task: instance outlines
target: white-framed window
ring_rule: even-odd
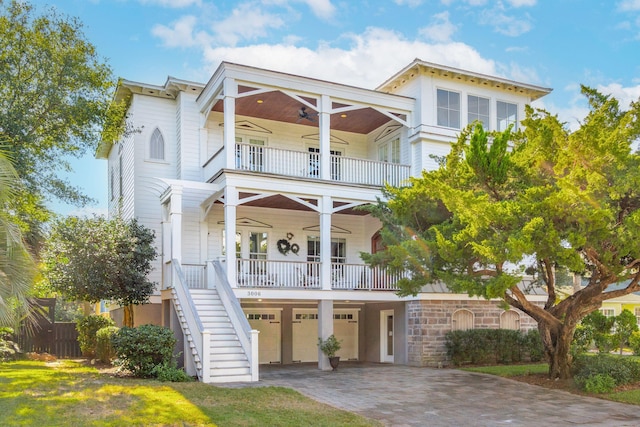
[[[267,145],[265,138],[238,135],[235,137],[236,145],[236,169],[248,170],[256,172],[264,172],[264,149],[263,147]]]
[[[614,317],[616,316],[615,311],[613,308],[599,308],[600,312],[607,318]]]
[[[453,313],[452,318],[452,330],[468,330],[474,328],[474,316],[472,312],[466,309],[458,309]]]
[[[346,263],[346,239],[342,238],[331,238],[331,263]],[[320,236],[307,236],[307,262],[320,262]]]
[[[513,310],[508,310],[501,313],[500,318],[500,329],[519,330],[520,328],[520,317],[519,313]]]
[[[517,119],[518,121],[517,112],[518,107],[517,104],[500,101],[497,101],[496,106],[497,125],[496,129],[499,131],[504,131],[509,125],[513,124],[513,130],[517,130]]]
[[[490,99],[472,95],[468,95],[468,123],[470,124],[476,121],[481,122],[484,129],[489,131],[490,121]]]
[[[458,129],[460,128],[460,93],[437,88],[437,125],[447,127]]]
[[[159,128],[155,128],[151,135],[149,143],[149,159],[156,160],[165,161],[165,144],[164,139],[161,132]]]
[[[235,240],[236,254],[236,258],[238,259],[242,258],[242,249],[241,251],[242,245],[242,235],[240,231],[237,231],[236,234]],[[226,230],[222,229],[222,255],[225,256],[226,254]]]
[[[268,238],[268,233],[264,232],[258,232],[250,231],[249,234],[249,259],[267,260]]]
[[[378,160],[382,162],[400,163],[400,139],[401,138],[397,137],[389,141],[385,141],[378,146]]]

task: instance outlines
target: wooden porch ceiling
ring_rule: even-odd
[[[240,206],[263,207],[277,209],[281,209],[301,211],[314,212],[312,209],[284,196],[278,194],[271,196],[244,203]],[[340,214],[362,216],[368,215],[368,212],[351,208],[347,208],[336,213]],[[239,193],[240,199],[256,195],[252,193]],[[345,202],[334,201],[333,204],[334,208],[348,204]],[[309,199],[308,202],[317,206],[317,201],[314,199]]]
[[[296,124],[318,128],[318,121],[317,112],[307,107],[306,111],[313,120],[300,119],[298,112],[304,104],[280,91],[274,91],[236,98],[236,114],[239,115]],[[388,116],[368,107],[355,110],[347,111],[342,114],[332,114],[330,119],[331,129],[362,134],[367,134],[388,122],[392,121]],[[211,110],[218,112],[223,112],[223,101],[219,100]],[[301,97],[312,105],[317,105],[315,98]],[[239,86],[239,94],[255,89]],[[333,103],[333,109],[348,106],[344,104]]]

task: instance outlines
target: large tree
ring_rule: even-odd
[[[149,281],[148,274],[151,269],[151,261],[158,255],[153,245],[154,233],[134,220],[126,221],[118,217],[110,220],[98,216],[91,218],[69,217],[56,221],[43,251],[44,273],[52,288],[66,299],[96,303],[102,300],[112,301],[124,307],[124,326],[133,326],[133,305],[147,303],[155,288],[155,284]]]
[[[8,157],[0,147],[0,326],[17,326],[20,316],[27,313],[28,307],[28,297],[35,271],[35,265],[23,241],[22,234],[18,226],[13,222],[8,205],[9,201],[15,196],[18,185],[18,177]]]
[[[464,131],[438,169],[412,179],[407,187],[385,189],[388,201],[372,208],[372,212],[382,220],[386,250],[371,256],[363,255],[367,262],[401,272],[409,272],[409,277],[400,281],[400,294],[416,294],[428,282],[443,281],[451,290],[490,299],[497,298],[523,311],[537,321],[549,362],[549,376],[563,378],[570,377],[570,346],[576,327],[582,318],[600,307],[604,300],[640,291],[640,155],[633,148],[640,135],[640,103],[633,103],[628,111],[622,111],[617,100],[583,86],[591,110],[578,129],[571,133],[554,115],[528,107],[522,131],[487,134],[479,125]],[[587,284],[565,299],[558,292],[555,271],[560,269],[578,273],[588,279]],[[533,276],[532,286],[542,287],[548,295],[543,305],[527,300],[527,287],[521,284],[525,272]],[[611,284],[623,282],[625,286],[609,288]]]
[[[45,203],[53,198],[81,206],[91,200],[77,188],[58,176],[59,172],[69,170],[69,156],[79,157],[96,148],[100,138],[99,130],[104,123],[114,81],[111,70],[97,54],[94,46],[85,39],[80,22],[76,19],[60,15],[52,8],[40,15],[26,2],[14,0],[6,1],[0,0],[0,133],[23,184],[19,193],[10,201],[12,210],[24,231],[28,232],[31,244],[36,244],[40,225],[52,216]]]

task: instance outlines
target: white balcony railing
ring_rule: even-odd
[[[320,178],[320,153],[303,152],[248,144],[235,144],[235,165],[225,165],[225,154],[223,148],[214,154],[204,165],[204,172],[207,179],[212,177],[224,168],[266,173],[305,178]],[[406,165],[331,155],[330,178],[335,181],[347,183],[382,186],[386,183],[396,186],[400,185],[410,177],[410,166]]]

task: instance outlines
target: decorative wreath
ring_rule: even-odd
[[[295,243],[290,246],[290,248],[291,252],[297,255],[300,249],[299,245]]]
[[[284,255],[287,255],[290,250],[292,249],[291,245],[287,239],[281,239],[277,241],[277,247],[279,252]]]

